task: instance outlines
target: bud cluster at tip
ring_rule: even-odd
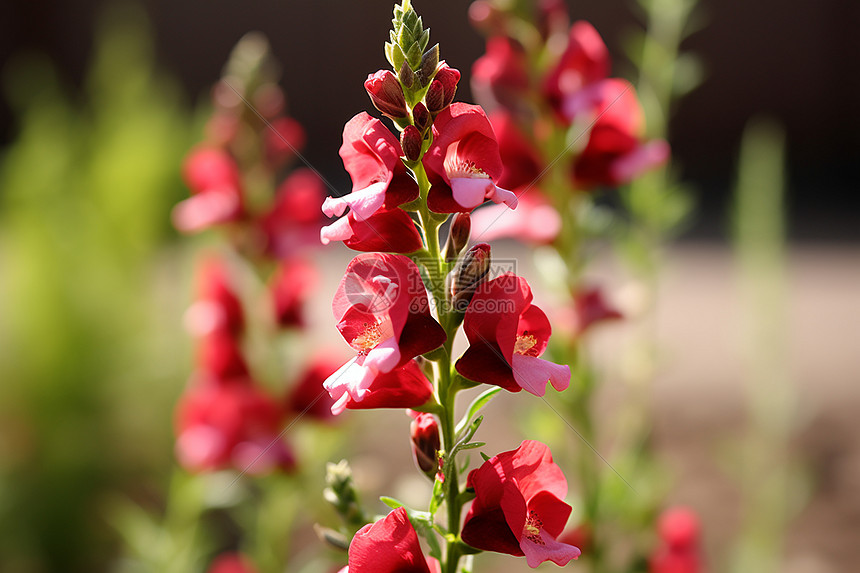
[[[331,504],[347,525],[360,526],[364,524],[366,520],[355,490],[351,469],[347,461],[343,460],[336,464],[328,463],[326,467],[326,487],[323,492],[324,498]]]
[[[440,60],[440,52],[438,43],[429,48],[429,29],[424,29],[421,17],[414,11],[409,0],[405,0],[401,5],[396,5],[394,9],[393,27],[389,34],[390,42],[385,43],[385,54],[393,70],[381,70],[369,76],[364,84],[373,104],[380,112],[394,120],[399,129],[403,129],[408,125],[414,125],[423,137],[428,131],[435,116],[450,105],[454,98],[460,73]]]

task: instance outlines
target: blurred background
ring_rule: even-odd
[[[390,25],[391,2],[258,1],[253,3],[149,0],[137,3],[6,0],[0,8],[0,554],[1,571],[110,571],[120,549],[107,509],[118,495],[158,509],[173,464],[172,409],[191,368],[191,348],[180,321],[189,301],[192,252],[202,242],[181,237],[170,227],[170,207],[187,195],[178,174],[184,153],[200,138],[210,90],[236,41],[250,29],[265,32],[282,67],[289,112],[308,129],[307,160],[340,190],[350,186],[337,154],[344,122],[369,105],[361,82],[385,63],[381,47]],[[674,157],[694,195],[696,210],[666,260],[655,329],[664,357],[654,392],[655,440],[674,473],[673,500],[694,506],[703,517],[708,555],[713,557],[737,528],[739,512],[731,467],[743,461],[724,450],[744,437],[748,309],[732,244],[731,214],[742,135],[752,117],[769,117],[777,146],[784,132],[785,251],[780,247],[778,328],[777,361],[793,402],[790,439],[799,492],[785,544],[785,572],[854,572],[860,532],[860,360],[857,346],[860,311],[860,205],[856,173],[860,160],[859,3],[847,0],[800,3],[703,0],[701,28],[683,44],[704,62],[704,82],[681,102],[669,128]],[[467,22],[467,1],[416,2],[447,62],[465,73],[483,50],[483,39]],[[626,76],[630,69],[622,47],[637,21],[635,4],[621,0],[568,2],[574,19],[591,20],[613,52],[613,75]],[[331,272],[313,303],[321,337],[333,337],[327,308],[348,251],[331,248]],[[392,454],[378,429],[358,449],[366,468]],[[614,351],[624,340],[624,330],[603,332],[595,347],[612,379]],[[611,262],[596,271],[623,301],[632,298]],[[493,435],[499,448],[518,444],[516,428]],[[522,248],[503,243],[498,253],[524,260]],[[457,99],[472,101],[467,81],[462,81]],[[491,407],[511,411],[514,403],[500,399]],[[411,472],[406,443],[398,459]],[[403,413],[392,413],[392,424],[404,425]]]

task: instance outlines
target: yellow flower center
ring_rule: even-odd
[[[523,533],[528,540],[539,545],[545,545],[545,543],[541,537],[540,533],[540,529],[543,525],[542,521],[534,510],[530,510],[528,514]]]
[[[364,329],[361,334],[356,337],[351,341],[350,345],[358,350],[360,354],[366,354],[383,340],[383,334],[379,324],[377,323],[372,324],[364,323]]]
[[[480,168],[476,166],[473,161],[459,158],[456,153],[449,153],[444,162],[444,167],[449,178],[490,179],[490,176]]]
[[[517,336],[514,348],[514,352],[521,355],[532,356],[537,356],[537,349],[534,348],[537,344],[536,336],[525,333]]]

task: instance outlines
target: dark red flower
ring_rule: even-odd
[[[274,400],[256,387],[248,379],[234,378],[228,381],[216,382],[206,379],[192,384],[183,395],[178,403],[176,452],[180,463],[190,471],[208,471],[231,468],[252,473],[263,473],[276,468],[291,470],[295,464],[293,455],[284,442],[278,438],[283,412]]]
[[[525,440],[516,450],[500,453],[469,474],[467,486],[474,489],[476,496],[466,516],[461,534],[463,541],[475,548],[526,557],[528,565],[533,568],[548,560],[562,566],[581,555],[578,548],[557,541],[571,512],[571,507],[562,500],[567,495],[567,482],[560,468],[553,463],[550,451],[543,443]]]
[[[525,279],[511,274],[505,274],[482,285],[474,295],[465,315],[464,327],[470,346],[456,364],[457,371],[465,377],[476,382],[496,385],[512,392],[518,392],[523,389],[538,396],[545,395],[547,381],[551,383],[558,392],[566,389],[570,381],[570,368],[565,365],[558,365],[539,358],[546,348],[551,332],[551,326],[544,312],[531,303],[532,297],[531,289]]]
[[[476,60],[473,65],[471,83],[472,89],[478,101],[487,102],[493,102],[499,106],[511,109],[516,109],[521,105],[521,101],[529,86],[526,55],[521,45],[514,40],[504,36],[495,36],[488,39],[485,54]]]
[[[624,317],[622,314],[608,303],[602,291],[599,287],[587,287],[578,291],[573,294],[574,304],[574,333],[579,336],[586,331],[593,325],[600,322],[611,320],[618,320]]]
[[[640,138],[644,129],[644,116],[634,89],[627,81],[613,78],[601,81],[584,91],[581,97],[569,99],[564,103],[565,113],[572,117],[585,113],[594,118],[589,134],[588,142],[573,164],[572,173],[575,183],[583,188],[602,186],[615,186],[631,181],[642,173],[667,161],[669,154],[668,144],[661,139],[643,143]]]
[[[304,325],[303,315],[302,313],[306,298],[314,287],[317,281],[317,272],[314,266],[303,259],[293,259],[281,262],[269,283],[269,289],[275,321],[279,327],[300,327]]]
[[[414,400],[430,397],[425,393],[429,384],[411,360],[440,346],[447,339],[444,330],[431,316],[425,287],[415,263],[405,256],[375,253],[361,254],[351,261],[339,286],[333,302],[333,308],[338,330],[358,355],[325,381],[325,387],[337,401],[332,410],[337,414],[351,401],[361,403],[367,398],[372,385],[376,380],[377,388],[409,381],[407,396],[413,403],[381,404],[372,407],[414,407],[423,403]],[[408,364],[408,368],[402,371],[394,371]],[[392,376],[377,381],[385,373]],[[414,393],[415,387],[420,387],[420,393]]]
[[[256,573],[256,569],[247,558],[237,553],[225,553],[217,557],[210,566],[206,573]]]
[[[650,559],[649,568],[649,573],[703,573],[705,569],[701,557],[699,547],[699,520],[695,513],[685,507],[677,507],[665,511],[659,518],[657,527],[660,540],[660,544]]]
[[[306,137],[305,130],[298,121],[289,117],[283,117],[273,120],[270,126],[267,126],[264,136],[264,151],[267,162],[274,167],[278,167],[291,159],[304,148]]]
[[[503,166],[493,128],[481,107],[457,102],[451,105],[438,115],[433,124],[433,141],[423,159],[432,186],[429,192],[428,205],[434,212],[468,212],[489,199],[497,203],[503,202],[512,208],[516,208],[516,196],[511,192],[497,186],[496,181],[502,176]]]
[[[411,253],[423,248],[423,241],[411,217],[405,212],[399,209],[378,211],[366,219],[362,219],[352,211],[345,216],[320,230],[320,240],[324,245],[332,241],[343,241],[348,248],[364,252],[386,252]]]
[[[318,245],[320,229],[324,219],[318,208],[319,203],[326,195],[325,184],[316,172],[307,168],[300,168],[292,171],[289,175],[278,187],[275,199],[270,209],[258,220],[264,243],[262,249],[270,256],[281,259],[293,257],[298,250],[313,245]]]
[[[381,209],[391,210],[418,197],[418,186],[408,173],[400,158],[403,154],[398,139],[378,120],[363,112],[351,119],[344,127],[343,142],[339,152],[345,167],[352,179],[353,188],[350,194],[338,198],[327,197],[322,207],[324,213],[330,217],[342,215],[348,207],[361,219],[367,219]]]
[[[198,343],[197,360],[197,372],[203,375],[218,380],[226,380],[244,377],[249,373],[239,338],[232,334],[222,331],[214,331],[201,338]]]
[[[389,70],[380,70],[368,76],[364,86],[374,106],[382,113],[395,119],[407,117],[408,113],[405,99],[400,82],[395,74]]]
[[[193,196],[176,205],[172,213],[173,222],[177,229],[184,232],[196,232],[214,225],[240,219],[243,213],[242,194],[238,167],[230,155],[222,149],[216,148],[198,147],[191,151],[183,164],[183,177]]]
[[[340,367],[340,362],[328,355],[321,355],[314,358],[296,383],[290,390],[286,398],[286,406],[287,410],[296,414],[306,415],[321,421],[330,420],[333,416],[331,409],[334,402],[323,387],[323,382]]]
[[[244,315],[240,301],[229,278],[229,272],[224,262],[215,256],[209,256],[202,260],[197,270],[197,294],[196,301],[189,310],[186,319],[186,323],[192,334],[201,337],[214,332],[222,332],[237,335],[241,333],[244,327]]]
[[[552,107],[561,114],[563,100],[579,93],[587,86],[606,78],[609,72],[610,64],[609,53],[600,35],[592,25],[585,21],[577,21],[570,28],[568,45],[557,64],[546,77],[543,86],[544,95]]]
[[[381,520],[363,527],[355,535],[349,547],[349,566],[343,570],[352,573],[442,573],[438,563],[435,559],[425,557],[421,548],[417,534],[409,520],[405,509],[401,507],[393,511]]]
[[[489,118],[498,141],[500,156],[505,169],[498,183],[504,188],[511,189],[535,185],[544,170],[544,165],[539,153],[532,143],[524,136],[511,114],[503,111],[493,112]]]

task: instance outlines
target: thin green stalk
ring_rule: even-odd
[[[448,317],[448,309],[443,306],[446,301],[444,274],[446,266],[441,253],[438,233],[440,224],[430,214],[427,202],[430,184],[420,160],[411,167],[419,186],[420,200],[418,215],[424,238],[427,257],[421,261],[428,275],[430,289],[436,308],[437,319],[446,331],[447,337],[441,356],[435,365],[435,385],[441,408],[440,414],[442,443],[446,456],[454,451],[455,439],[455,402],[458,389],[451,375],[452,367],[451,355],[454,335],[457,327],[451,327]],[[444,476],[444,486],[447,511],[447,530],[450,534],[445,537],[447,548],[443,569],[444,573],[456,573],[460,557],[459,525],[461,514],[461,503],[458,499],[460,493],[458,479],[456,459],[452,457],[445,460],[448,470]]]

